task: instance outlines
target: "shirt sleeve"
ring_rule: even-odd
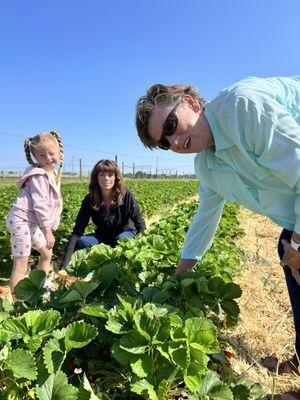
[[[73,231],[73,234],[78,236],[82,236],[89,222],[91,216],[89,199],[89,195],[87,195],[83,200],[80,209],[78,213]]]
[[[137,231],[137,233],[142,233],[144,232],[146,228],[145,221],[141,213],[139,206],[134,197],[134,196],[130,190],[130,219],[132,220]]]
[[[221,217],[225,201],[219,194],[207,187],[200,186],[199,193],[200,203],[197,212],[194,217],[191,225],[187,233],[183,250],[182,251],[181,258],[188,259],[195,259],[200,260],[207,250],[210,248]]]
[[[262,111],[260,118],[261,122],[261,134],[260,134],[257,147],[259,156],[258,161],[261,165],[268,169],[271,173],[295,191],[295,196],[294,211],[296,216],[296,220],[294,228],[295,232],[300,233],[300,127],[290,113],[277,106],[273,111],[273,118]]]
[[[260,102],[256,100],[241,98],[238,101],[236,109],[236,119],[242,129],[242,133],[243,137],[253,152],[257,162],[265,169],[265,175],[271,174],[290,188],[295,194],[294,210],[296,217],[294,231],[300,234],[300,127],[296,120],[288,110],[288,104],[280,103],[273,98],[269,98]]]
[[[296,217],[294,231],[300,234],[300,136],[299,113],[297,123],[295,111],[291,111],[291,104],[296,101],[291,99],[288,94],[278,97],[277,90],[270,86],[268,90],[248,90],[244,93],[230,95],[225,98],[221,97],[220,104],[215,116],[217,123],[221,128],[223,136],[221,140],[227,140],[252,156],[255,162],[265,169],[260,168],[257,176],[263,186],[264,177],[271,175],[288,186],[295,195],[294,211]]]
[[[33,175],[30,179],[30,187],[33,206],[33,210],[38,221],[39,226],[43,227],[43,228],[51,226],[50,216],[49,193],[49,183],[48,178],[44,175]]]

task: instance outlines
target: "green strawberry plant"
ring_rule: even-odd
[[[237,214],[238,207],[228,204],[225,208],[212,248],[196,266],[194,272],[188,272],[181,276],[174,275],[187,229],[197,208],[197,202],[179,205],[176,210],[148,228],[145,235],[137,235],[134,239],[120,241],[115,248],[101,244],[89,249],[76,252],[67,268],[68,273],[79,279],[67,288],[62,282],[57,289],[49,293],[44,289],[45,275],[42,271],[32,271],[28,277],[19,282],[15,289],[16,303],[12,306],[2,300],[0,312],[0,391],[2,398],[25,399],[103,399],[116,398],[165,400],[178,397],[182,393],[187,393],[192,400],[222,399],[243,400],[263,398],[260,386],[239,378],[232,370],[226,354],[226,343],[221,339],[223,330],[238,323],[239,308],[236,301],[241,295],[241,290],[233,281],[234,272],[239,268],[240,251],[235,244],[235,237],[241,234]],[[71,230],[74,219],[86,186],[82,184],[69,193],[58,238],[57,246],[62,246]],[[142,208],[147,206],[149,215],[160,201],[170,204],[176,200],[176,191],[165,196],[159,183],[160,193],[155,192],[150,203],[142,203]],[[89,273],[93,273],[91,281],[81,281]],[[134,192],[138,192],[137,182],[133,182]],[[149,198],[142,192],[141,198]]]

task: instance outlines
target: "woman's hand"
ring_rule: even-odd
[[[300,284],[300,252],[292,248],[290,244],[287,240],[283,239],[282,243],[284,247],[284,254],[280,264],[282,267],[287,266],[291,269],[292,274],[298,284]]]
[[[178,269],[177,267],[176,274],[182,274],[189,270],[190,270],[196,265],[197,261],[198,260],[192,259],[183,259],[181,258],[179,262]]]
[[[47,249],[52,249],[55,243],[55,238],[52,232],[51,228],[45,228],[45,232],[46,244]]]

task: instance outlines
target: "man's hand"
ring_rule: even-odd
[[[178,269],[177,267],[176,274],[180,274],[180,275],[185,273],[186,271],[190,270],[196,265],[197,261],[198,260],[192,259],[183,259],[181,258],[179,262]]]
[[[300,252],[292,248],[290,244],[287,240],[283,239],[282,243],[284,247],[284,254],[280,264],[282,267],[287,266],[291,269],[292,274],[298,284],[300,284]]]

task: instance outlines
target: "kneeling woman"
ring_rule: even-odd
[[[73,252],[80,249],[88,248],[100,243],[104,243],[114,247],[119,239],[132,237],[139,233],[143,233],[145,229],[145,222],[138,205],[129,189],[125,188],[123,184],[123,178],[117,164],[111,160],[100,160],[94,167],[91,174],[89,188],[89,192],[83,200],[76,221],[61,268],[65,268],[70,261]],[[96,227],[95,232],[84,235],[84,232],[91,218]]]

